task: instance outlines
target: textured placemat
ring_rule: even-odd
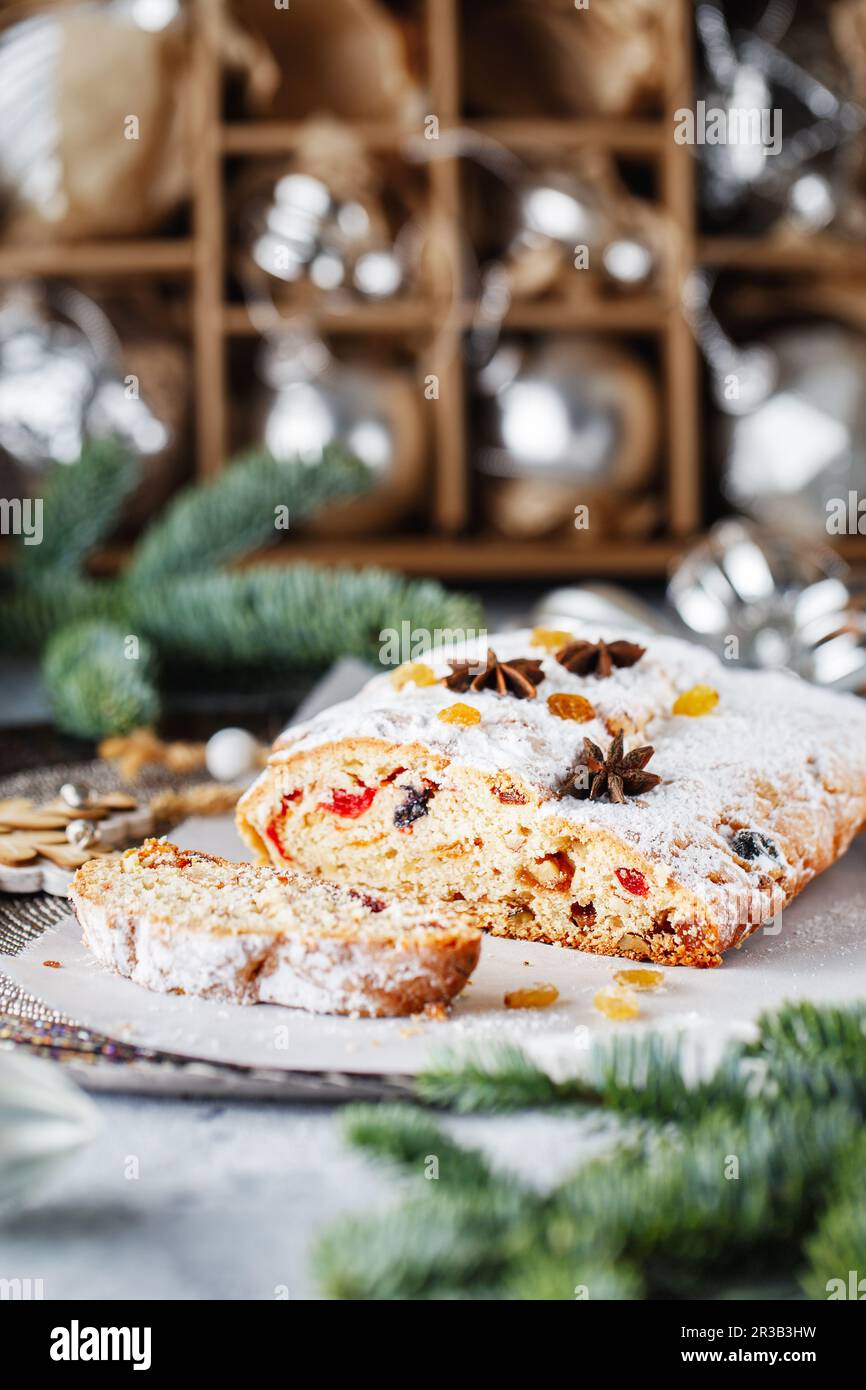
[[[85,1028],[20,987],[2,971],[2,958],[16,956],[66,914],[66,900],[42,893],[0,895],[0,1047],[20,1048],[61,1062],[86,1089],[229,1098],[340,1101],[405,1096],[412,1092],[409,1078],[363,1075],[341,1072],[297,1072],[212,1063],[129,1045]],[[144,769],[134,788],[119,782],[113,769],[100,760],[61,764],[0,779],[0,798],[23,796],[38,802],[55,796],[66,781],[82,782],[101,792],[121,788],[144,801],[163,789],[179,789],[204,780],[201,773],[182,778],[159,768]]]

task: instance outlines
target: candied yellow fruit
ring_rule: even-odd
[[[535,985],[517,989],[506,993],[504,997],[504,1003],[507,1008],[533,1008],[537,1009],[546,1008],[555,1003],[559,996],[558,988],[552,984],[539,982]]]
[[[716,690],[706,685],[698,684],[679,695],[673,706],[673,714],[691,717],[699,717],[709,713],[717,706],[720,697]]]
[[[470,726],[480,722],[481,716],[478,709],[462,702],[458,702],[440,710],[437,716],[441,722],[463,726]]]
[[[594,706],[580,694],[556,693],[549,696],[547,700],[547,706],[551,713],[558,718],[583,723],[595,718],[596,712]]]
[[[542,647],[552,652],[557,651],[573,640],[573,634],[566,631],[546,629],[541,627],[533,629],[530,645]]]
[[[594,1007],[607,1018],[616,1021],[634,1018],[640,1015],[640,1007],[636,998],[627,991],[614,988],[609,988],[599,991],[593,998]]]
[[[402,690],[407,684],[412,683],[419,687],[431,686],[437,683],[437,679],[433,671],[427,664],[420,662],[409,662],[403,664],[391,674],[391,682],[397,690]]]
[[[642,990],[652,990],[657,988],[663,983],[664,977],[662,972],[649,969],[638,968],[634,969],[623,969],[616,972],[613,979],[617,985]]]

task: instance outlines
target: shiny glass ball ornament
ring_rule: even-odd
[[[329,506],[305,527],[320,534],[362,533],[398,521],[422,496],[425,478],[425,440],[421,410],[421,394],[409,374],[389,366],[374,370],[330,359],[324,344],[318,343],[320,357],[295,339],[282,338],[263,343],[257,366],[264,385],[253,405],[252,433],[278,461],[299,458],[314,468],[326,446],[339,443],[368,468],[372,480],[368,495]]]
[[[252,181],[241,202],[239,216],[245,253],[239,261],[239,274],[249,289],[258,277],[294,284],[305,281],[324,294],[346,289],[363,298],[383,301],[400,293],[409,270],[404,255],[407,239],[401,236],[392,242],[383,213],[371,196],[367,205],[356,198],[338,198],[323,179],[304,172],[291,172],[274,179],[272,174]]]
[[[130,390],[121,346],[107,317],[95,301],[69,286],[47,288],[23,281],[0,293],[0,447],[13,478],[9,484],[26,490],[27,480],[41,475],[54,464],[75,464],[87,439],[117,438],[148,463],[144,470],[152,479],[162,468],[165,452],[173,442],[173,430],[151,407],[145,397]]]
[[[94,794],[91,788],[82,783],[70,782],[63,785],[60,789],[60,797],[70,808],[80,808],[86,806],[93,800]]]
[[[242,728],[230,727],[216,732],[207,742],[205,753],[206,769],[217,782],[231,783],[250,779],[257,771],[259,764],[259,744],[252,734]]]
[[[631,485],[644,477],[655,447],[654,428],[658,416],[653,377],[636,358],[615,346],[587,340],[556,338],[538,347],[527,347],[506,338],[478,376],[483,444],[479,457],[480,471],[499,477],[522,477],[610,486]]]
[[[76,848],[86,850],[100,842],[101,834],[98,824],[86,819],[75,819],[68,823],[65,831],[68,842]]]
[[[866,497],[866,338],[851,329],[832,323],[813,323],[774,331],[766,336],[758,351],[767,368],[761,380],[742,374],[748,389],[741,388],[739,367],[731,378],[740,388],[735,397],[727,396],[723,378],[719,380],[715,398],[724,413],[719,424],[723,461],[722,487],[728,499],[739,508],[772,525],[788,526],[816,537],[827,534],[829,516],[835,502],[852,492]]]
[[[866,621],[852,610],[847,568],[827,547],[808,545],[785,531],[767,529],[745,520],[731,519],[719,523],[679,563],[668,585],[668,600],[690,633],[733,661],[760,668],[787,668],[817,682],[852,689],[866,687]]]

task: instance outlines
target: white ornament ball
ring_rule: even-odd
[[[219,731],[212,736],[206,746],[205,759],[207,770],[215,780],[229,783],[250,777],[257,771],[259,746],[256,739],[247,731],[241,728],[229,727]]]

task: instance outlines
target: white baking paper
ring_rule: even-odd
[[[593,1007],[594,994],[612,982],[616,969],[635,964],[542,945],[486,937],[479,966],[448,1021],[346,1019],[314,1016],[272,1005],[238,1006],[152,993],[103,969],[86,951],[72,916],[44,935],[18,957],[2,961],[4,971],[26,989],[89,1028],[148,1047],[220,1062],[317,1071],[332,1069],[365,1073],[416,1073],[441,1047],[508,1042],[524,1045],[541,1064],[559,1075],[579,1069],[589,1043],[614,1031],[649,1027],[684,1030],[713,1050],[724,1039],[749,1032],[758,1014],[787,1000],[850,1001],[866,996],[866,843],[862,839],[843,860],[810,887],[781,918],[778,934],[760,932],[716,970],[665,968],[663,988],[640,995],[641,1019],[614,1024]],[[249,857],[229,819],[189,820],[172,834],[178,844],[239,859]],[[557,985],[559,1002],[545,1010],[506,1010],[504,993],[542,980]],[[61,969],[44,967],[49,958],[61,962]]]

